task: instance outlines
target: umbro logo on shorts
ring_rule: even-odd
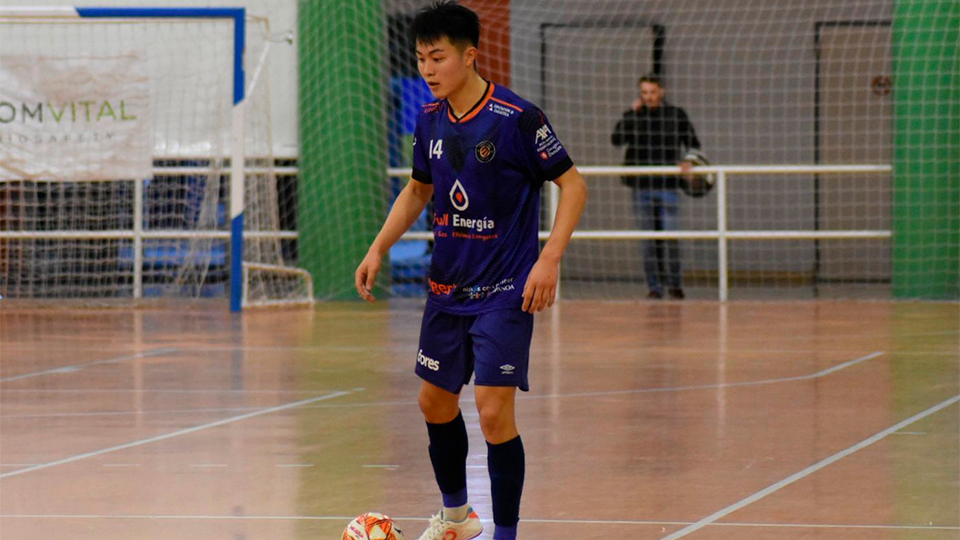
[[[509,364],[505,364],[500,366],[501,372],[504,375],[512,375],[515,369],[515,367]]]

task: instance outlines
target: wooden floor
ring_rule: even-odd
[[[618,303],[568,301],[538,316],[532,354],[531,391],[521,395],[517,411],[528,458],[520,531],[521,540],[574,539],[960,539],[960,307],[954,303],[754,302]],[[415,303],[385,305],[325,304],[314,310],[252,311],[233,319],[222,306],[176,310],[32,310],[0,304],[0,536],[5,540],[336,539],[349,518],[368,510],[392,515],[414,540],[440,505],[426,450],[427,435],[415,400],[418,380],[413,373],[421,311]],[[493,535],[485,452],[470,387],[465,388],[462,405],[471,435],[468,475],[472,502]]]

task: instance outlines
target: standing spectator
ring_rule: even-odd
[[[612,133],[611,140],[614,146],[627,146],[623,165],[679,165],[689,181],[692,162],[680,160],[686,150],[701,148],[693,126],[684,110],[665,101],[663,84],[658,76],[647,75],[639,79],[640,97],[634,101],[632,108],[625,112]],[[679,229],[679,196],[678,189],[681,177],[675,176],[640,176],[626,175],[621,178],[623,184],[633,188],[633,204],[638,226],[642,230],[674,231]],[[650,299],[662,299],[665,292],[673,299],[683,299],[680,247],[678,240],[647,240],[643,242],[644,267]]]

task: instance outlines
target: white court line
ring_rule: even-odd
[[[157,349],[140,353],[86,363],[67,366],[9,377],[0,378],[0,383],[52,374],[75,372],[87,367],[111,363],[118,363],[139,358],[143,358],[176,352],[175,348],[165,348],[163,349]]]
[[[880,356],[884,355],[885,351],[877,351],[862,357],[851,360],[812,374],[788,377],[739,382],[714,384],[640,389],[554,394],[545,394],[530,396],[517,396],[517,400],[545,399],[555,397],[593,397],[617,395],[667,392],[724,388],[754,386],[760,385],[816,379]]]
[[[116,515],[76,514],[0,514],[0,519],[105,519],[128,520],[197,520],[226,521],[231,520],[254,521],[329,521],[348,522],[356,516],[282,516],[246,515],[242,516],[226,515],[160,515],[138,514]],[[958,526],[922,525],[878,525],[856,524],[776,523],[731,522],[709,524],[713,527],[787,528],[863,529],[872,530],[944,530],[953,531],[960,530]],[[521,522],[528,523],[586,525],[691,525],[689,521],[643,520],[591,520],[522,518]],[[414,522],[428,522],[428,517],[405,517],[391,516],[395,521]]]
[[[816,379],[884,355],[885,351],[877,351],[866,355],[811,374],[796,376],[741,382],[683,386],[589,392],[528,395],[516,395],[516,401],[576,397],[600,397],[604,396],[669,392],[751,386]],[[329,404],[307,407],[311,409],[328,408],[345,408],[416,404],[416,400],[394,400],[388,401],[344,404]],[[471,398],[461,398],[460,403],[472,403],[476,400]]]
[[[65,393],[69,394],[86,393],[109,394],[192,394],[217,393],[228,394],[267,394],[271,395],[282,394],[311,394],[322,390],[254,390],[220,389],[104,389],[88,388],[86,389],[4,389],[4,393],[28,393],[32,394],[43,393]]]
[[[143,445],[231,423],[261,415],[293,408],[303,405],[351,394],[354,391],[342,391],[265,409],[250,413],[221,420],[204,424],[163,435],[136,441],[92,452],[77,455],[67,458],[1,474],[0,479],[6,478],[81,460]]]
[[[280,351],[320,351],[343,352],[364,352],[374,350],[382,350],[391,351],[396,350],[396,346],[390,345],[327,346],[323,345],[307,346],[180,346],[170,349],[182,352],[257,351],[271,352]],[[714,352],[718,348],[714,344],[701,347],[652,345],[625,345],[580,347],[575,345],[563,345],[563,352],[572,354],[587,352],[616,352],[620,351],[637,352],[672,352],[681,353]],[[802,354],[821,353],[840,353],[845,354],[854,352],[854,348],[825,349],[803,348],[778,349],[772,348],[729,348],[728,353]],[[897,356],[956,356],[957,352],[945,351],[896,351]],[[49,347],[32,347],[10,346],[9,349],[39,350],[49,351]],[[530,352],[535,355],[542,351],[536,345]],[[86,349],[82,348],[55,348],[74,351]],[[324,371],[350,371],[345,368]]]
[[[873,444],[891,434],[909,425],[960,401],[960,394],[948,399],[874,435],[852,446],[814,464],[794,474],[723,509],[660,539],[662,540],[675,540],[688,535],[787,486],[839,460]]]
[[[162,414],[185,414],[239,412],[259,410],[257,407],[237,407],[233,408],[212,408],[155,410],[141,411],[115,411],[93,412],[57,413],[41,413],[5,415],[0,415],[0,419],[47,418],[80,417],[128,416],[133,415]]]
[[[885,351],[877,351],[868,355],[848,361],[818,372],[806,375],[742,382],[674,387],[665,387],[627,390],[535,395],[519,395],[515,398],[519,401],[524,400],[575,397],[596,397],[614,395],[653,393],[761,385],[813,379],[827,375],[883,355]],[[157,411],[144,411],[84,413],[41,413],[26,415],[0,415],[2,419],[74,416],[139,415],[149,414],[184,413],[193,412],[189,410],[181,410],[167,411],[159,410]],[[345,404],[322,405],[310,407],[304,409],[372,407],[396,405],[408,405],[415,404],[416,400],[394,400],[388,401]],[[198,409],[197,412],[219,412],[215,409]],[[474,403],[472,398],[463,398],[460,403]],[[292,393],[304,393],[301,391],[292,391]],[[224,413],[232,409],[224,409]],[[364,390],[360,388],[353,391]]]

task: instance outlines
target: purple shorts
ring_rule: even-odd
[[[533,329],[534,315],[517,309],[507,309],[467,316],[447,314],[436,309],[428,304],[424,312],[415,372],[421,378],[434,385],[458,395],[464,384],[468,384],[472,375],[476,373],[475,384],[479,386],[514,386],[523,391],[529,391],[528,378],[529,353]]]

